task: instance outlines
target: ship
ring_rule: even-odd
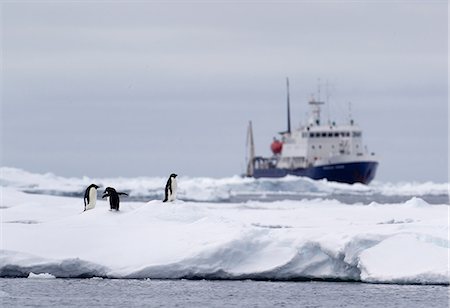
[[[286,81],[287,93],[287,130],[279,133],[281,135],[280,139],[274,138],[270,146],[273,155],[269,157],[256,156],[254,143],[252,122],[250,120],[247,132],[247,165],[246,176],[257,178],[278,178],[290,175],[306,177],[316,180],[324,179],[331,181],[351,184],[356,183],[368,184],[374,179],[379,162],[374,152],[369,152],[368,147],[363,144],[361,128],[356,124],[350,113],[348,123],[339,125],[335,122],[328,121],[322,124],[321,115],[321,108],[326,103],[320,100],[320,86],[319,90],[319,99],[311,98],[308,103],[310,110],[310,116],[305,124],[291,131],[289,81],[287,77]]]

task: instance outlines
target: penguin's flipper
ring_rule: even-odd
[[[102,199],[106,197],[111,196],[107,193],[105,193],[102,197]]]
[[[118,195],[122,195],[129,196],[127,193],[119,192],[118,191]]]

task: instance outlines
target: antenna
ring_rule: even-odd
[[[354,122],[354,120],[353,122],[352,111],[352,104],[349,100],[348,104],[349,112],[349,121],[352,126]]]
[[[329,125],[331,121],[330,120],[330,101],[329,103],[330,98],[329,87],[329,83],[327,79],[326,84],[326,100],[325,102],[327,106],[327,113],[328,123]]]
[[[321,99],[321,80],[322,79],[318,78],[318,101],[322,100]]]
[[[287,90],[287,133],[291,134],[291,129],[290,112],[290,102],[289,85],[289,80],[287,76],[286,80]]]

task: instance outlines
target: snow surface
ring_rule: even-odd
[[[33,277],[44,273],[43,277],[164,278],[257,279],[291,280],[300,279],[334,279],[389,283],[449,284],[449,205],[431,205],[419,198],[413,198],[405,203],[393,204],[348,205],[335,200],[318,199],[295,201],[224,203],[176,201],[172,203],[163,203],[159,200],[144,202],[128,202],[123,198],[119,212],[111,212],[106,201],[98,200],[96,208],[85,212],[82,198],[23,193],[17,185],[5,185],[5,176],[1,190],[1,228],[0,277]],[[59,185],[66,189],[71,185],[67,179],[46,175],[53,188]],[[30,178],[30,183],[36,182],[45,187],[45,181]],[[80,185],[74,180],[74,191]],[[13,177],[8,180],[10,184],[15,181]],[[190,185],[180,181],[180,186]]]

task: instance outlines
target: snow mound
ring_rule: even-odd
[[[28,278],[37,279],[52,279],[56,278],[56,277],[50,274],[46,273],[36,274],[32,272],[31,271],[28,277]]]
[[[449,250],[448,242],[442,246],[442,240],[438,238],[438,242],[426,241],[418,234],[399,234],[390,237],[371,248],[362,252],[360,256],[361,279],[364,281],[373,282],[414,283],[427,283],[431,282],[444,284],[449,282],[448,254]],[[402,250],[401,253],[385,253],[387,252],[397,252],[399,246]]]
[[[30,273],[51,275],[55,277],[101,278],[186,278],[282,280],[322,279],[393,283],[449,284],[448,259],[450,248],[448,237],[448,205],[431,205],[418,198],[399,204],[346,205],[335,200],[311,200],[293,201],[229,203],[185,202],[162,203],[159,199],[148,202],[122,202],[120,212],[110,212],[107,202],[99,200],[95,209],[83,212],[83,199],[65,197],[28,194],[9,187],[2,187],[2,250],[0,254],[0,277],[30,277]]]

